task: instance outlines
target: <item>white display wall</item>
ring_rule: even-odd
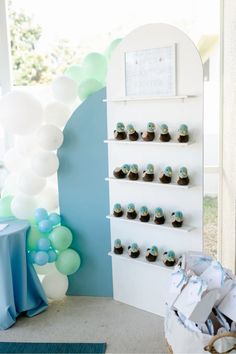
[[[168,282],[172,269],[163,265],[161,258],[164,251],[174,250],[178,257],[185,251],[192,250],[202,250],[203,226],[203,75],[201,59],[197,50],[189,38],[181,31],[171,26],[164,24],[153,24],[141,27],[132,32],[123,40],[114,53],[110,65],[107,82],[107,102],[108,136],[107,140],[109,153],[109,174],[108,178],[110,198],[111,247],[112,252],[114,240],[120,238],[125,248],[123,255],[114,255],[111,251],[112,261],[114,299],[157,314],[164,315],[165,309],[165,297],[168,290]],[[154,96],[126,97],[125,80],[125,53],[129,52],[175,45],[176,49],[176,96],[158,97]],[[117,122],[122,122],[126,125],[132,123],[138,132],[145,131],[148,122],[154,122],[157,126],[163,122],[168,125],[172,140],[165,143],[157,141],[151,142],[144,142],[140,140],[134,142],[114,140],[113,132]],[[156,225],[151,222],[142,224],[138,219],[131,221],[121,218],[112,218],[113,204],[120,203],[125,209],[130,202],[135,204],[137,212],[141,206],[146,205],[152,213],[157,206],[162,208],[166,217],[166,223],[162,225]],[[137,181],[119,180],[113,178],[113,170],[125,163],[137,163],[141,173],[149,162],[155,166],[155,182],[143,182],[141,178]],[[168,165],[172,166],[173,171],[172,184],[166,185],[158,183],[158,176],[162,168]],[[189,186],[180,186],[175,184],[178,171],[181,166],[186,166],[189,172],[190,182]],[[182,122],[188,125],[190,139],[189,143],[181,144],[177,141],[177,131]],[[170,220],[171,212],[181,210],[184,215],[184,223],[182,228],[177,229],[172,227]],[[155,244],[159,250],[158,262],[150,263],[145,260],[145,250]],[[127,254],[128,245],[136,241],[141,248],[141,256],[136,259],[129,258]],[[160,131],[157,127],[157,136]]]

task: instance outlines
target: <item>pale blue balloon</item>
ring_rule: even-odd
[[[47,252],[43,251],[40,251],[36,252],[34,259],[36,264],[40,266],[42,266],[48,263],[49,257]]]
[[[49,256],[48,262],[51,263],[55,262],[57,258],[57,253],[53,250],[49,250],[48,253],[48,258]]]
[[[42,208],[37,208],[35,211],[35,219],[38,224],[40,221],[48,219],[48,213],[46,209]]]
[[[39,230],[43,233],[50,233],[52,231],[53,227],[53,226],[52,222],[48,219],[47,220],[43,220],[39,222],[38,226]]]
[[[51,213],[49,216],[49,220],[52,222],[53,226],[55,226],[61,223],[61,218],[59,214],[55,213]]]
[[[28,252],[28,258],[29,262],[33,264],[34,262],[35,264],[35,259],[36,251],[30,251],[32,252]]]
[[[37,243],[37,247],[39,251],[48,251],[50,249],[51,243],[50,245],[50,240],[46,238],[42,238],[40,239],[39,239]]]

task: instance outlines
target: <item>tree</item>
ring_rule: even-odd
[[[9,23],[12,63],[13,77],[14,85],[20,85],[45,84],[51,82],[55,76],[62,74],[66,67],[76,62],[77,64],[81,60],[77,60],[79,48],[71,45],[69,41],[64,39],[59,40],[48,53],[41,52],[38,48],[39,41],[42,34],[42,27],[34,22],[31,17],[26,14],[22,11],[16,11],[11,0],[8,1],[9,15]]]

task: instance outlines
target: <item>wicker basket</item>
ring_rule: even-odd
[[[236,344],[232,344],[232,347],[230,348],[226,351],[220,353],[215,349],[214,344],[219,340],[222,338],[235,338],[236,340],[236,333],[228,332],[224,332],[226,333],[219,334],[213,337],[212,338],[207,346],[204,347],[204,350],[207,352],[214,354],[221,354],[232,353],[234,350],[236,353]],[[166,343],[168,351],[169,354],[174,354],[171,346],[166,339]]]
[[[167,348],[170,354],[187,354],[192,353],[197,354],[209,352],[213,354],[217,354],[236,353],[236,333],[230,332],[226,332],[213,336],[208,335],[200,333],[193,332],[186,328],[179,319],[175,312],[172,310],[168,310],[165,322],[165,328]]]

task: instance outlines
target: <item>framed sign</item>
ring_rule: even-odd
[[[173,45],[164,47],[128,52],[125,53],[125,74],[126,96],[176,96],[176,44]]]

